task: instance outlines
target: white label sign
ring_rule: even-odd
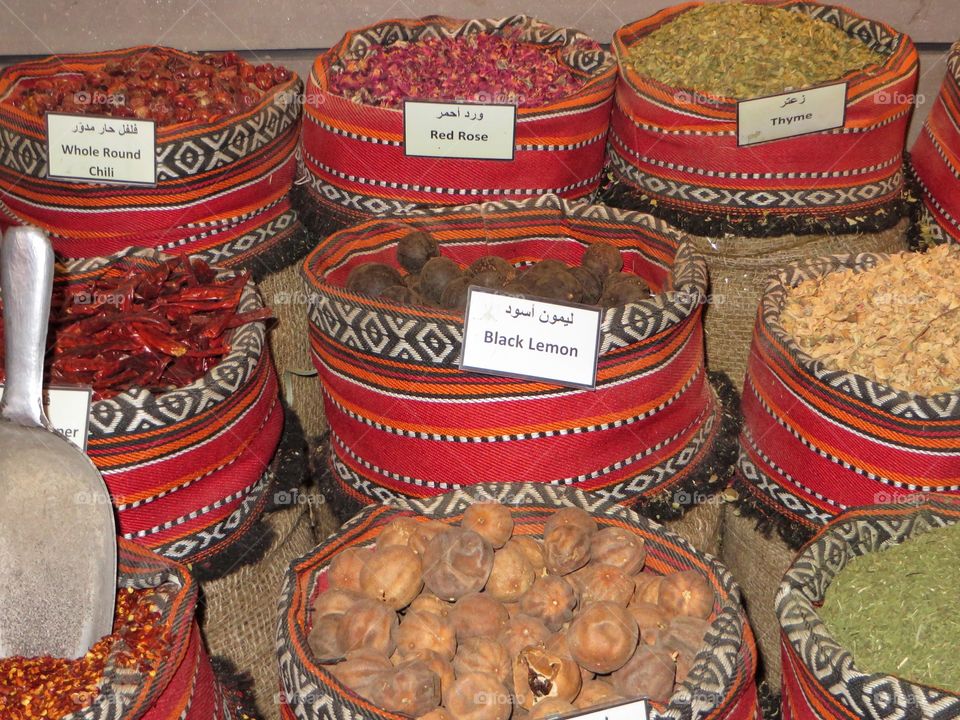
[[[534,379],[575,387],[595,387],[600,333],[600,308],[563,304],[543,300],[525,299],[472,287],[469,291],[465,320],[461,369],[491,374]]]
[[[840,83],[785,94],[742,101],[738,103],[738,117],[737,121],[738,145],[743,146],[814,133],[844,126],[845,120],[847,83]]]
[[[58,387],[44,388],[44,407],[46,415],[55,429],[81,450],[86,451],[88,435],[89,416],[92,393],[90,388]],[[2,399],[4,388],[0,384],[0,399]]]
[[[590,711],[584,714],[568,716],[573,720],[647,720],[649,714],[648,701],[644,699]]]
[[[45,116],[47,123],[48,177],[61,180],[136,185],[156,185],[155,132],[154,121],[84,115],[49,113]]]
[[[516,119],[516,106],[497,104],[467,104],[406,101],[404,105],[404,148],[406,156],[498,160],[513,160]]]

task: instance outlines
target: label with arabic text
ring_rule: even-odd
[[[46,115],[47,129],[48,178],[68,181],[150,186],[156,185],[155,124],[153,120],[133,120],[125,118],[50,113]]]
[[[404,104],[404,151],[406,156],[495,160],[513,160],[516,119],[516,106],[508,104],[485,104],[439,103],[407,100]]]
[[[560,385],[591,388],[595,387],[600,335],[601,312],[598,307],[560,303],[544,300],[518,297],[471,286],[469,290],[465,319],[461,369],[481,373],[544,381]]]
[[[740,101],[737,106],[738,113],[737,120],[738,145],[744,146],[820,132],[844,126],[845,120],[847,83],[840,83],[772,96]]]

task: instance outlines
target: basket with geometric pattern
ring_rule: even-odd
[[[686,682],[678,684],[668,704],[652,704],[649,717],[659,720],[682,718],[754,720],[759,717],[755,679],[756,653],[753,636],[740,605],[740,591],[731,575],[715,558],[701,554],[680,537],[600,494],[541,484],[498,483],[481,485],[422,500],[397,500],[389,505],[371,506],[362,511],[310,553],[292,563],[285,577],[281,594],[277,644],[282,690],[281,716],[286,720],[343,720],[360,717],[382,720],[399,720],[402,716],[385,712],[348,690],[325,666],[317,664],[308,643],[313,600],[327,585],[326,575],[331,559],[343,549],[373,543],[385,525],[397,517],[423,516],[452,525],[459,524],[466,509],[475,502],[496,500],[512,508],[517,535],[540,535],[548,518],[561,507],[578,507],[590,513],[601,527],[624,527],[643,538],[647,552],[646,567],[661,575],[691,569],[707,578],[715,593],[715,606],[705,648],[699,652]]]
[[[592,196],[601,179],[615,79],[615,64],[612,56],[584,34],[573,29],[556,27],[524,15],[493,19],[458,20],[437,15],[413,20],[389,20],[347,33],[339,43],[316,59],[307,86],[302,149],[306,180],[304,215],[311,215],[310,206],[322,216],[335,216],[340,227],[379,214],[403,213],[418,206],[453,205],[499,199],[513,200],[551,193],[570,198]],[[347,54],[372,46],[437,37],[457,37],[477,33],[501,35],[518,41],[562,48],[562,62],[587,81],[580,89],[566,97],[535,107],[517,107],[514,158],[502,161],[405,156],[403,110],[359,103],[330,92],[330,73]]]
[[[185,567],[121,538],[118,547],[119,588],[152,589],[150,600],[160,611],[160,620],[168,646],[162,662],[149,673],[132,668],[115,668],[109,656],[98,696],[89,707],[67,717],[88,720],[237,720],[243,716],[237,700],[221,684],[212,667],[195,619],[198,590],[196,584]],[[122,642],[114,646],[114,652],[129,652]]]
[[[918,79],[918,53],[910,38],[881,22],[866,19],[845,8],[795,0],[750,0],[789,10],[832,25],[859,39],[882,56],[882,62],[835,79],[847,83],[844,125],[840,128],[749,146],[738,146],[738,100],[668,85],[635,71],[627,61],[629,50],[655,30],[704,3],[689,2],[667,8],[647,18],[622,27],[615,33],[613,45],[620,69],[610,133],[610,168],[622,190],[639,202],[627,206],[650,211],[685,230],[701,235],[721,236],[726,232],[757,237],[795,233],[873,231],[895,225],[903,213],[900,197],[904,183],[903,160],[904,144]]]
[[[947,720],[960,718],[960,694],[877,672],[868,672],[857,665],[857,658],[837,642],[817,613],[832,582],[853,559],[901,544],[920,534],[960,522],[960,499],[939,496],[926,498],[924,502],[858,508],[839,516],[822,529],[800,553],[785,576],[776,597],[776,611],[780,622],[783,663],[783,716],[785,720],[845,720],[849,718],[866,718],[874,720]],[[920,593],[917,603],[927,599]]]
[[[668,519],[701,502],[718,479],[709,467],[721,423],[721,407],[704,368],[701,318],[706,286],[705,266],[677,230],[650,216],[546,196],[539,199],[417,211],[401,218],[373,220],[332,235],[305,260],[304,273],[311,291],[310,342],[323,389],[330,432],[330,468],[339,488],[361,502],[377,502],[398,496],[425,497],[483,482],[542,482],[600,491],[652,517]],[[547,257],[576,265],[590,243],[604,241],[619,247],[626,269],[642,276],[656,293],[649,299],[603,310],[596,389],[568,388],[545,382],[467,372],[460,369],[464,317],[459,312],[397,303],[347,290],[343,284],[352,267],[374,260],[394,265],[397,240],[415,227],[436,237],[444,254],[465,266],[481,256],[495,253],[520,268]]]
[[[48,178],[45,118],[27,113],[7,101],[21,83],[73,73],[102,69],[106,63],[119,61],[147,50],[191,61],[197,57],[168,48],[137,47],[98,53],[54,56],[15,64],[0,72],[0,224],[32,224],[47,230],[59,257],[78,258],[109,255],[130,246],[151,247],[164,252],[196,255],[219,267],[252,269],[259,278],[265,256],[302,231],[289,197],[296,166],[294,153],[299,136],[301,80],[295,75],[268,91],[253,108],[212,122],[177,123],[156,128],[156,187],[141,187],[67,182]]]
[[[927,397],[902,391],[850,371],[831,369],[801,350],[779,321],[789,290],[803,281],[846,269],[864,273],[886,259],[887,255],[864,253],[853,255],[837,255],[788,265],[769,283],[758,311],[741,406],[744,418],[737,471],[734,482],[750,507],[779,529],[787,543],[795,548],[843,511],[860,506],[896,502],[936,493],[960,494],[960,398],[955,391]]]
[[[230,331],[228,354],[204,376],[183,387],[159,393],[136,387],[90,404],[87,453],[103,475],[117,511],[119,534],[165,557],[184,563],[196,563],[223,552],[257,521],[270,500],[272,474],[266,471],[279,443],[283,420],[276,376],[266,343],[264,322],[249,322]],[[171,257],[149,249],[130,249],[109,257],[71,260],[56,268],[55,287],[87,285],[107,273],[123,273],[132,268],[154,269]],[[248,284],[241,297],[238,312],[252,311],[264,307],[252,282]]]
[[[952,47],[946,63],[946,73],[939,93],[911,150],[911,160],[914,177],[918,184],[922,201],[924,223],[921,229],[927,231],[938,242],[949,241],[960,242],[960,41]]]

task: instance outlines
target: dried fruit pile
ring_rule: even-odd
[[[47,379],[50,384],[92,386],[95,400],[106,399],[133,387],[159,392],[182,387],[202,377],[230,351],[231,330],[249,322],[264,320],[273,316],[268,308],[239,313],[238,306],[249,277],[245,272],[222,277],[201,260],[182,257],[167,260],[153,270],[135,267],[108,271],[92,284],[76,285],[55,293],[46,360]],[[0,367],[3,363],[3,325],[0,317]]]
[[[625,528],[610,526],[603,528],[584,510],[566,507],[549,516],[542,538],[515,534],[511,509],[498,503],[478,503],[468,508],[459,527],[424,518],[402,517],[384,526],[374,546],[346,548],[333,558],[325,577],[330,585],[314,599],[309,643],[317,659],[348,688],[385,710],[431,720],[506,720],[513,715],[537,719],[645,696],[656,702],[668,702],[676,684],[684,681],[704,641],[716,598],[707,580],[693,570],[664,576],[643,570],[647,553],[642,538]]]
[[[595,243],[586,250],[579,266],[569,267],[563,262],[552,259],[541,260],[522,272],[501,257],[489,255],[481,257],[465,268],[450,258],[441,255],[436,239],[421,231],[415,231],[399,239],[396,258],[407,274],[403,275],[394,266],[375,262],[361,264],[352,268],[345,285],[349,290],[406,304],[424,305],[459,311],[465,310],[469,286],[473,286],[554,300],[612,307],[649,298],[651,289],[642,278],[635,274],[622,271],[623,260],[618,249],[607,243]]]
[[[644,38],[630,49],[626,62],[638,72],[671,86],[688,88],[718,96],[740,99],[779,93],[825,83],[872,64],[880,64],[884,58],[861,41],[828,22],[815,19],[803,13],[755,3],[723,2],[706,4],[684,12]]]
[[[101,69],[21,82],[6,101],[28,113],[42,117],[48,111],[153,120],[160,126],[189,122],[210,122],[242,112],[255,106],[270,89],[289,80],[292,74],[285,68],[268,64],[252,65],[234,52],[198,55],[190,59],[159,49],[152,49],[120,60],[107,62]]]
[[[547,45],[520,41],[506,36],[488,33],[473,33],[455,37],[431,37],[411,42],[399,40],[387,45],[374,45],[341,59],[330,71],[330,88],[332,92],[358,103],[397,109],[406,99],[490,102],[514,104],[520,107],[539,107],[576,93],[585,83],[587,76],[574,70],[563,59],[563,47],[560,43]],[[596,43],[581,41],[585,49],[601,50]]]
[[[851,371],[901,390],[926,395],[958,391],[960,383],[960,249],[953,245],[941,245],[925,253],[899,253],[867,271],[843,270],[803,282],[789,290],[781,315],[781,323],[802,350],[834,370]]]
[[[955,524],[929,531],[881,551],[855,557],[840,571],[827,588],[820,616],[839,644],[850,652],[860,672],[889,674],[956,693],[960,692],[960,667],[954,653],[960,641],[960,565],[955,561],[960,555],[960,525]]]
[[[0,659],[0,716],[6,720],[30,720],[40,718],[59,718],[90,706],[101,693],[101,683],[107,661],[111,660],[118,669],[133,669],[142,674],[154,673],[166,655],[169,639],[162,625],[158,624],[161,615],[153,602],[154,590],[136,590],[128,588],[118,592],[113,634],[102,638],[81,658],[70,660],[48,657],[29,658],[11,657]]]

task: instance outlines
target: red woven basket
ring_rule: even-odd
[[[223,552],[257,520],[270,500],[271,474],[266,470],[279,444],[284,414],[279,402],[277,377],[267,348],[264,323],[248,323],[232,331],[229,353],[208,374],[187,386],[161,393],[135,387],[108,399],[91,403],[87,452],[104,477],[118,513],[118,533],[171,559],[192,564]],[[132,249],[109,257],[68,261],[58,268],[54,282],[59,286],[86,285],[106,274],[136,268],[154,268],[170,257],[147,249]],[[264,306],[251,282],[241,298],[240,311],[250,311]]]
[[[925,217],[924,229],[939,241],[950,240],[960,243],[960,43],[956,43],[951,49],[947,62],[947,71],[937,98],[912,148],[911,157],[914,173],[920,187]]]
[[[952,720],[960,717],[960,694],[876,672],[870,673],[857,666],[855,657],[836,641],[817,613],[832,580],[855,558],[886,549],[927,531],[960,522],[960,499],[933,496],[922,503],[858,508],[838,517],[821,530],[799,554],[785,576],[776,597],[776,611],[780,623],[783,664],[783,716],[785,720],[847,720],[851,718],[867,718],[873,720]]]
[[[647,567],[660,574],[693,569],[708,579],[717,596],[708,640],[709,646],[698,654],[687,681],[679,685],[667,705],[652,704],[650,718],[702,718],[706,720],[760,720],[755,677],[757,657],[754,639],[740,603],[740,590],[729,572],[716,560],[695,550],[687,541],[606,497],[548,485],[499,483],[482,485],[424,500],[397,500],[392,507],[379,505],[366,508],[307,555],[294,561],[285,575],[281,596],[277,643],[282,691],[281,716],[286,720],[312,720],[363,717],[379,720],[400,720],[401,716],[380,710],[347,689],[325,667],[317,664],[307,642],[311,619],[308,614],[316,594],[327,587],[326,572],[333,557],[345,548],[372,544],[386,524],[398,517],[428,518],[459,525],[464,512],[473,502],[496,500],[512,508],[516,535],[541,535],[546,520],[561,507],[579,507],[589,512],[601,527],[623,527],[643,537],[647,551]]]
[[[29,115],[5,101],[22,82],[102,68],[106,64],[149,49],[184,58],[196,57],[168,48],[137,47],[100,53],[56,56],[12,65],[0,72],[0,221],[10,224],[32,224],[47,230],[58,255],[70,258],[105,256],[130,246],[146,246],[168,252],[199,254],[208,262],[223,267],[249,267],[255,257],[276,247],[300,228],[288,198],[297,165],[294,154],[299,134],[301,81],[296,76],[271,90],[251,110],[211,123],[181,123],[156,129],[157,186],[153,187],[126,187],[57,181],[47,177],[46,118]]]
[[[844,269],[867,271],[888,256],[863,253],[830,257],[789,265],[771,281],[759,307],[742,400],[744,422],[740,440],[740,455],[735,483],[760,513],[780,526],[786,540],[796,546],[847,508],[912,500],[931,493],[960,493],[960,403],[956,392],[927,397],[900,391],[851,372],[830,369],[801,350],[779,322],[788,289],[806,280]]]
[[[804,221],[832,215],[865,217],[898,201],[903,185],[902,154],[917,83],[918,53],[909,37],[882,23],[866,19],[845,8],[795,0],[752,0],[803,14],[833,24],[885,56],[884,63],[836,79],[848,82],[845,124],[843,128],[751,146],[737,147],[737,100],[713,96],[688,88],[672,87],[638,73],[624,62],[630,49],[650,33],[702,3],[679,4],[617,30],[613,44],[620,70],[610,132],[610,163],[614,176],[658,208],[709,216],[728,216],[734,220],[762,219],[767,224],[783,216],[802,216]]]
[[[323,384],[333,475],[341,489],[364,503],[399,496],[428,496],[482,482],[531,481],[598,490],[621,501],[642,506],[667,498],[668,506],[687,489],[691,499],[708,489],[708,473],[698,474],[711,454],[720,424],[720,406],[704,368],[701,315],[706,296],[706,266],[673,228],[651,217],[547,196],[536,200],[485,204],[422,212],[399,219],[374,220],[333,235],[305,259],[304,274],[311,292],[310,337],[314,361]],[[650,299],[603,312],[596,389],[573,389],[546,383],[460,371],[463,314],[378,300],[343,288],[350,268],[369,260],[395,264],[396,240],[417,227],[438,238],[442,253],[465,265],[486,254],[496,254],[519,266],[548,257],[576,264],[589,244],[602,240],[616,245],[624,256],[625,268],[646,278],[657,294]]]
[[[381,213],[400,213],[421,205],[454,205],[482,200],[517,199],[552,193],[572,199],[592,195],[600,182],[615,79],[615,60],[581,32],[556,27],[522,15],[497,19],[458,20],[435,16],[414,20],[390,20],[348,33],[337,45],[316,59],[307,86],[302,149],[311,202],[356,219]],[[402,109],[381,108],[350,101],[329,91],[329,73],[345,54],[369,46],[436,36],[455,36],[479,32],[507,35],[518,40],[540,44],[562,44],[566,61],[574,71],[590,78],[580,90],[566,98],[536,108],[517,108],[514,160],[502,161],[406,157],[404,153],[404,114]]]
[[[197,587],[186,568],[172,561],[161,557],[133,543],[120,539],[118,549],[119,586],[123,588],[154,589],[151,601],[160,609],[162,626],[169,643],[168,653],[154,674],[113,668],[109,658],[100,694],[90,707],[68,716],[62,720],[230,720],[237,717],[236,700],[229,697],[215,676],[194,617],[197,603]]]

